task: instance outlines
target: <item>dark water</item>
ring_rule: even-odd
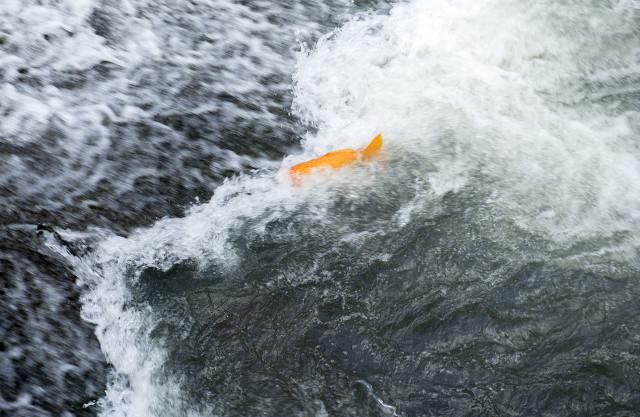
[[[165,272],[145,269],[135,286],[136,303],[149,305],[160,318],[151,338],[164,341],[168,349],[167,368],[185,377],[184,389],[200,403],[219,405],[224,415],[405,415],[409,416],[514,415],[634,415],[640,406],[638,391],[638,325],[635,315],[638,291],[634,281],[637,272],[599,273],[564,265],[562,254],[549,258],[545,242],[530,236],[515,242],[500,242],[486,236],[483,225],[476,222],[478,206],[464,196],[445,196],[441,213],[421,219],[421,223],[349,242],[341,241],[344,232],[308,219],[303,211],[267,224],[266,235],[253,235],[249,224],[232,239],[243,265],[225,272],[181,262]],[[389,215],[376,195],[358,203],[374,208],[365,221],[384,226]],[[335,206],[326,215],[347,221],[353,229],[354,208]]]
[[[0,415],[15,416],[631,416],[640,415],[639,233],[640,226],[640,3],[632,0],[605,2],[451,1],[378,2],[190,1],[5,1],[0,7],[0,370]],[[383,160],[291,186],[284,172],[293,163],[340,146],[361,146],[379,130],[386,138]]]

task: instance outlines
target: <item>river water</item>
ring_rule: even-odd
[[[4,0],[0,8],[0,277],[0,416],[168,416],[640,416],[640,5],[638,1],[421,0],[390,2],[335,0],[291,2],[282,0]],[[339,147],[363,147],[379,131],[386,141],[380,160],[308,178],[298,187],[292,184],[285,171],[293,164]]]

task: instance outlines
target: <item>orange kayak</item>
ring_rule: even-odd
[[[361,161],[371,159],[379,155],[383,144],[382,134],[378,134],[369,144],[368,146],[360,150],[354,150],[349,148],[332,151],[314,159],[297,164],[290,168],[289,172],[295,183],[299,183],[302,175],[307,174],[317,169],[338,168]]]

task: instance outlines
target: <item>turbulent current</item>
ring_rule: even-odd
[[[404,1],[172,0],[2,0],[0,7],[0,416],[204,417],[363,416],[640,416],[640,2],[636,0],[412,0]],[[379,160],[309,177],[295,186],[286,173],[292,165],[336,148],[364,146],[378,132],[386,141]]]

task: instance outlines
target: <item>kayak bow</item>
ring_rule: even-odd
[[[315,170],[331,168],[335,169],[361,161],[368,160],[378,156],[381,150],[383,143],[382,135],[378,134],[369,144],[368,146],[360,150],[354,150],[349,148],[332,151],[317,158],[294,165],[288,170],[296,185],[301,181],[301,176],[309,173]]]

